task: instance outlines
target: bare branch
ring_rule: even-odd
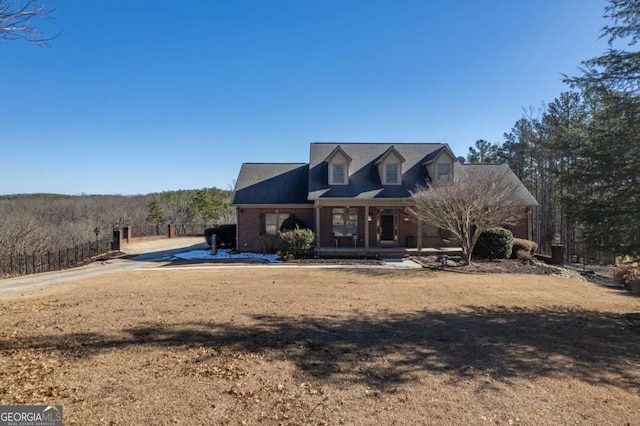
[[[54,21],[52,15],[56,8],[48,8],[43,4],[39,4],[39,0],[27,0],[23,1],[15,0],[0,0],[0,40],[15,40],[22,39],[41,46],[48,46],[48,42],[57,37],[59,33],[51,37],[45,37],[34,23],[35,19],[43,19],[50,22]]]
[[[533,200],[526,190],[509,169],[492,166],[468,166],[458,172],[452,182],[435,184],[428,188],[417,188],[412,193],[411,205],[408,209],[416,219],[449,231],[459,240],[467,263],[471,264],[471,255],[476,242],[482,232],[490,227],[517,224],[523,217],[525,205],[531,205]]]

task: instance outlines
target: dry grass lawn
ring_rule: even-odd
[[[640,299],[628,293],[568,279],[530,275],[465,275],[424,271],[338,270],[238,267],[181,269],[161,268],[116,274],[0,296],[0,404],[63,404],[65,424],[282,424],[289,425],[492,424],[519,425],[567,424],[610,425],[640,424]]]

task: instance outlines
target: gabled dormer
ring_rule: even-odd
[[[328,168],[328,181],[329,185],[349,185],[349,167],[353,159],[338,145],[325,160]]]
[[[455,156],[448,146],[445,146],[430,154],[427,159],[423,164],[426,169],[432,183],[441,183],[448,182],[453,180],[454,164],[457,161]]]
[[[375,163],[377,167],[381,183],[384,185],[398,185],[402,184],[402,164],[407,160],[398,152],[394,146],[390,146]]]

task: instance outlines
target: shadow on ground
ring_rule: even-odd
[[[189,246],[157,251],[139,254],[131,254],[123,256],[123,258],[132,261],[142,261],[144,262],[163,261],[167,260],[177,253],[188,252],[190,251],[206,249],[206,243],[203,242]]]
[[[640,313],[623,314],[576,310],[526,310],[503,307],[489,309],[469,307],[457,312],[422,312],[350,317],[305,317],[253,316],[248,319],[249,325],[226,323],[145,323],[140,326],[122,330],[117,336],[91,333],[36,336],[18,341],[0,341],[0,352],[28,349],[55,351],[64,356],[88,357],[104,351],[138,346],[180,349],[191,347],[202,347],[259,353],[270,359],[292,361],[300,374],[330,381],[362,383],[384,392],[392,392],[401,384],[417,380],[417,374],[423,371],[449,373],[454,380],[464,380],[481,375],[505,382],[518,378],[553,377],[570,377],[593,384],[604,384],[636,391],[640,384]]]

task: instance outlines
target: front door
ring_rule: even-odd
[[[395,214],[386,214],[382,213],[380,217],[380,243],[393,243],[395,239]]]

